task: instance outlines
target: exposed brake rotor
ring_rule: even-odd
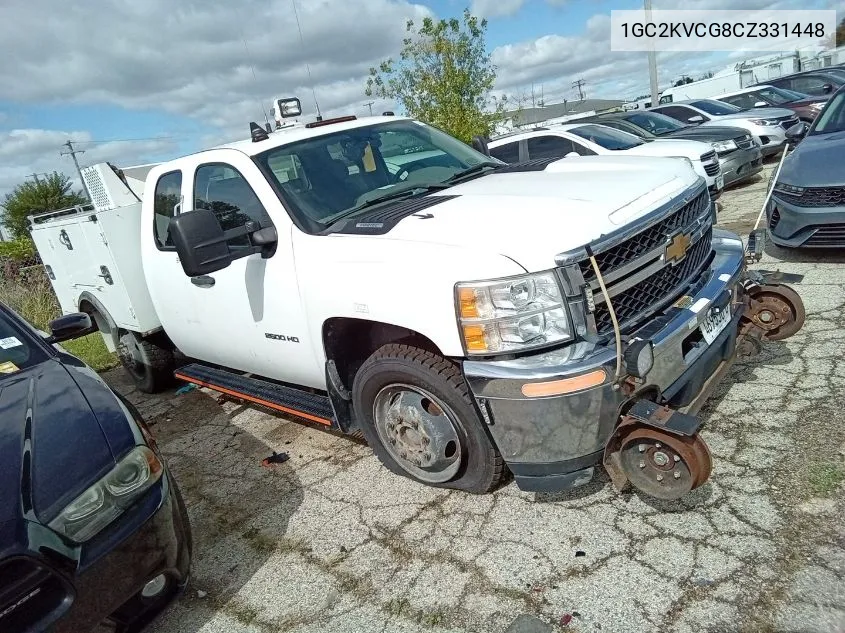
[[[620,439],[618,461],[619,466],[632,485],[646,494],[662,500],[674,500],[680,498],[701,485],[708,479],[712,471],[712,459],[709,449],[704,441],[698,434],[691,436],[682,436],[643,425],[631,425],[629,430]]]
[[[788,286],[778,284],[776,285],[762,285],[750,290],[750,303],[746,310],[744,317],[754,326],[763,332],[761,337],[766,340],[782,340],[792,336],[800,330],[804,323],[806,314],[803,302],[800,296]]]

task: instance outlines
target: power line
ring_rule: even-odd
[[[79,153],[84,153],[84,150],[75,150],[71,140],[69,140],[63,145],[69,148],[67,152],[61,152],[61,155],[70,155],[74,163],[84,190],[89,202],[93,201],[91,195],[81,171],[76,155]]]
[[[316,95],[313,79],[311,74],[310,65],[306,61],[306,68],[313,95],[315,106],[317,113],[317,119],[318,121],[322,120],[319,106]],[[296,0],[291,0],[298,29],[301,47],[304,51],[305,46],[296,3]]]

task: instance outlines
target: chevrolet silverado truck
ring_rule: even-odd
[[[708,480],[712,458],[699,433],[698,409],[729,368],[743,339],[784,339],[799,330],[804,319],[800,296],[765,273],[748,270],[742,239],[713,226],[715,211],[704,181],[686,161],[670,158],[592,156],[561,160],[545,159],[507,165],[427,124],[401,116],[348,117],[307,122],[289,119],[272,130],[251,123],[251,138],[159,164],[120,169],[103,163],[83,171],[93,204],[30,217],[30,230],[65,313],[86,311],[142,391],[163,390],[174,377],[319,425],[362,434],[387,469],[426,484],[485,494],[511,473],[523,491],[554,491],[582,485],[603,465],[618,489],[631,485],[657,498],[676,499]],[[286,119],[302,116],[297,101],[279,102]]]

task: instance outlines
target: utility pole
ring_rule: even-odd
[[[34,180],[36,184],[40,185],[40,181],[38,177],[39,175],[43,175],[45,176],[49,175],[45,172],[41,172],[43,173],[35,173],[29,174]]]
[[[369,102],[365,104],[369,109],[369,113],[371,117],[373,115],[372,110],[372,105],[375,103],[372,101]]]
[[[579,96],[579,100],[582,101],[585,99],[585,96],[582,88],[585,82],[582,78],[572,83],[572,86],[578,90]]]
[[[656,53],[654,47],[653,41],[650,41],[649,50],[647,54],[648,58],[651,98],[651,107],[658,106],[658,83],[657,70]],[[644,0],[644,8],[646,16],[646,22],[649,23],[652,21],[652,0]]]
[[[84,179],[77,159],[75,154],[84,153],[84,150],[75,150],[70,139],[64,145],[70,150],[66,152],[61,152],[61,155],[71,155],[84,190],[89,202],[93,201],[89,190]]]

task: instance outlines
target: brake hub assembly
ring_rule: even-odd
[[[801,329],[805,320],[805,311],[803,302],[798,294],[789,287],[781,284],[755,286],[749,289],[750,301],[744,316],[748,325],[762,331],[761,337],[765,340],[777,341],[791,337]]]
[[[695,417],[681,413],[649,401],[641,400],[634,405],[623,418],[605,449],[604,464],[615,487],[621,491],[629,484],[649,495],[662,500],[676,500],[705,483],[712,472],[712,457],[706,444],[697,432],[701,422]]]

